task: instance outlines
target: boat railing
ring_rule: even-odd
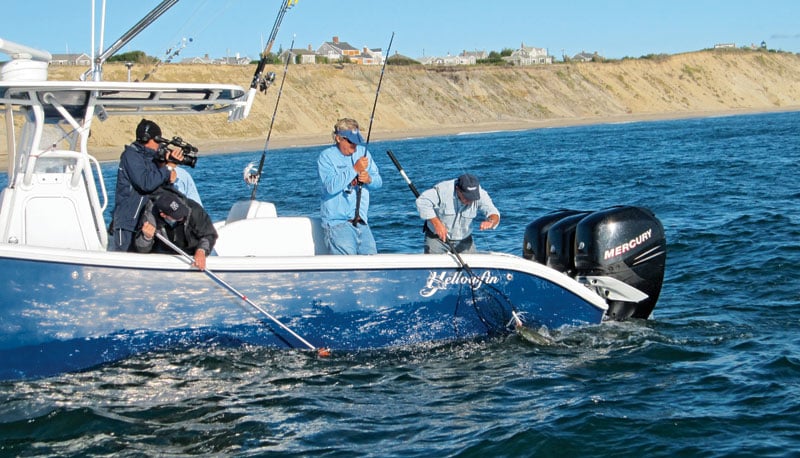
[[[63,173],[70,176],[69,183],[69,188],[77,188],[85,177],[86,165],[87,161],[90,167],[94,167],[95,175],[100,182],[99,187],[102,191],[102,202],[98,209],[103,212],[108,206],[108,197],[99,161],[93,156],[82,152],[63,150],[47,150],[35,155],[31,155],[31,160],[23,178],[23,185],[30,186],[34,175],[45,176],[41,174]]]
[[[108,200],[103,182],[100,187],[103,191],[103,206],[99,204],[92,177],[91,166],[95,168],[97,176],[102,180],[99,162],[88,154],[67,150],[47,150],[30,155],[27,166],[20,180],[20,186],[7,188],[4,192],[3,213],[7,215],[17,215],[17,218],[8,218],[3,239],[7,242],[28,245],[98,251],[105,251],[107,243],[107,232],[102,214]]]

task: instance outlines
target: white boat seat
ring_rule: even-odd
[[[227,223],[217,228],[219,237],[215,246],[215,252],[220,256],[312,256],[318,254],[327,254],[321,222],[318,218],[300,217],[270,217],[266,218],[249,218]]]
[[[243,200],[235,203],[229,211],[225,224],[244,219],[259,218],[276,217],[277,213],[275,205],[270,202],[262,202],[254,200]]]

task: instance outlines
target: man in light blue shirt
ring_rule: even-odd
[[[499,225],[500,215],[487,192],[480,186],[478,178],[470,174],[463,174],[457,179],[440,182],[432,188],[420,194],[416,201],[417,207],[421,218],[426,221],[424,228],[425,236],[425,245],[424,252],[432,254],[447,253],[451,249],[442,241],[449,241],[456,253],[472,253],[476,251],[472,236],[471,225],[479,210],[487,217],[479,226],[480,230],[494,229]]]
[[[363,144],[364,140],[360,133],[357,121],[349,118],[342,118],[335,123],[333,135],[334,144],[322,151],[318,159],[318,172],[322,186],[321,193],[321,214],[322,224],[325,231],[325,239],[329,252],[333,254],[376,254],[377,250],[374,238],[368,223],[369,193],[382,187],[382,180],[377,166]]]
[[[188,198],[195,201],[202,206],[203,205],[194,181],[190,173],[180,166],[174,166],[177,176],[176,180],[173,184],[174,187]]]

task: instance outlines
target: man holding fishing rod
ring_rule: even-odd
[[[322,151],[318,159],[318,173],[322,184],[321,201],[321,216],[327,248],[331,254],[376,254],[377,250],[374,238],[368,223],[369,196],[371,191],[379,189],[382,185],[382,180],[377,166],[366,148],[356,120],[349,118],[342,118],[336,122],[332,136],[335,144]]]
[[[416,203],[421,218],[427,221],[424,226],[425,240],[424,253],[429,254],[449,253],[451,249],[443,242],[449,240],[456,253],[472,253],[476,251],[472,235],[471,223],[480,210],[487,217],[479,226],[480,230],[494,229],[499,225],[500,215],[487,192],[480,186],[478,178],[470,174],[463,174],[459,178],[441,182],[418,196]]]
[[[322,183],[321,214],[327,248],[331,254],[377,254],[377,248],[367,220],[370,191],[379,189],[382,185],[382,179],[372,157],[367,149],[384,72],[388,59],[384,59],[380,77],[378,83],[367,133],[366,142],[361,135],[358,122],[350,118],[340,118],[334,126],[333,136],[334,144],[321,153],[318,160],[318,173]],[[388,55],[394,36],[393,32],[387,50]]]

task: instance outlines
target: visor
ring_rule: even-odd
[[[364,140],[360,133],[358,129],[352,130],[340,130],[335,132],[335,134],[346,139],[352,143],[356,145],[362,145],[364,142]]]

